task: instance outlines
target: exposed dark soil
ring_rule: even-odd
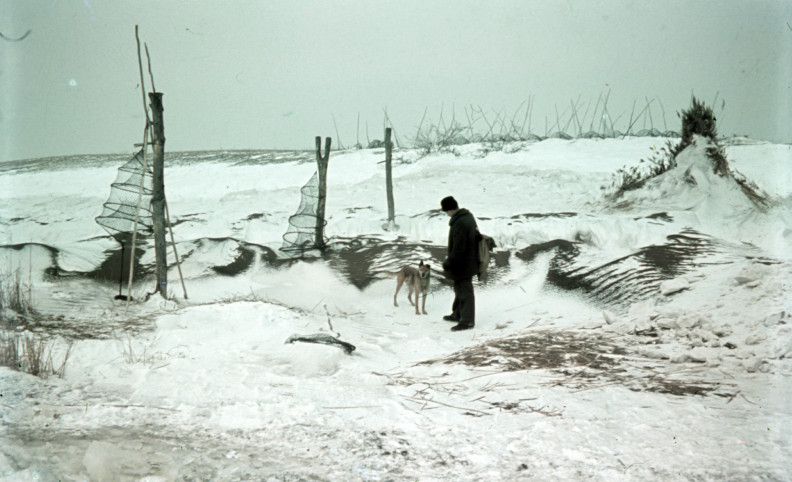
[[[655,360],[649,360],[630,353],[622,346],[625,342],[614,337],[597,333],[585,333],[570,331],[551,331],[547,330],[528,333],[511,337],[492,340],[451,354],[443,358],[422,362],[422,364],[442,363],[449,364],[461,364],[478,368],[484,367],[501,371],[548,370],[557,375],[551,385],[583,390],[611,384],[621,384],[633,391],[647,391],[681,396],[690,395],[705,395],[728,387],[717,382],[679,377]]]
[[[536,253],[555,249],[555,255],[551,261],[547,276],[548,282],[561,289],[580,292],[590,300],[607,305],[624,305],[656,295],[662,282],[681,276],[703,266],[728,263],[743,259],[760,259],[771,264],[777,261],[762,258],[758,249],[750,245],[737,245],[724,242],[692,230],[686,230],[681,233],[668,236],[665,244],[646,246],[629,255],[595,266],[580,264],[579,260],[582,250],[586,248],[585,244],[556,240],[527,248],[516,254],[519,258],[530,261]]]

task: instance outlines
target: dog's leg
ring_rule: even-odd
[[[424,315],[428,314],[426,311],[425,306],[426,302],[427,292],[424,291],[423,294],[422,311]]]
[[[419,305],[420,291],[418,287],[414,285],[410,286],[411,293],[415,292],[415,301],[413,304],[415,308],[416,315],[420,315],[419,309]]]
[[[400,277],[397,277],[397,285],[393,300],[394,304],[394,306],[398,307],[397,298],[397,296],[404,282],[404,279]]]
[[[408,301],[409,301],[411,305],[417,306],[417,304],[413,302],[412,298],[413,290],[414,292],[414,287],[410,284],[408,284]],[[417,303],[417,298],[416,301]]]

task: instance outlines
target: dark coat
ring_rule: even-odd
[[[447,259],[443,264],[443,269],[455,280],[463,280],[472,277],[478,273],[479,269],[477,240],[478,230],[474,215],[464,208],[457,211],[451,218],[449,222],[448,253]]]

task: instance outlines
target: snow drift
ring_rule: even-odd
[[[123,156],[71,158],[30,163],[0,163],[0,265],[28,280],[40,316],[3,315],[5,327],[49,336],[59,356],[65,341],[76,341],[64,378],[39,379],[2,367],[0,474],[9,479],[230,480],[506,480],[787,479],[790,473],[792,330],[789,174],[790,146],[743,141],[724,147],[733,168],[765,190],[774,203],[763,209],[747,198],[736,181],[714,175],[705,161],[707,145],[698,142],[679,156],[677,168],[624,195],[626,202],[615,207],[600,190],[615,169],[635,162],[664,139],[632,138],[529,141],[495,153],[475,144],[422,158],[410,150],[393,156],[398,233],[382,232],[386,211],[382,149],[331,153],[328,176],[328,250],[321,258],[293,259],[278,250],[304,183],[315,170],[310,153],[226,152],[173,154],[166,170],[166,187],[189,298],[139,300],[151,284],[144,271],[154,261],[151,246],[143,243],[137,261],[141,269],[130,306],[115,300],[118,247],[94,222]],[[438,210],[440,199],[450,193],[469,209],[498,244],[488,281],[477,285],[477,325],[474,331],[456,335],[440,317],[450,308],[452,292],[440,273],[448,221]],[[394,284],[384,273],[422,259],[435,271],[426,316],[416,316],[408,306],[392,307]],[[317,334],[341,338],[357,348],[349,354],[337,346],[286,341]]]

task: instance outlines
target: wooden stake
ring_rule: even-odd
[[[121,267],[119,275],[119,293],[116,299],[122,299],[123,275],[124,256],[125,252],[125,246],[123,242],[120,243],[122,248],[121,253],[121,264],[120,262]]]
[[[623,140],[629,134],[633,124],[633,121],[632,121],[634,114],[636,101],[634,101],[634,102],[630,117],[630,121],[627,129],[625,133],[622,138]]]
[[[186,288],[173,232],[169,216],[169,210],[166,198],[164,192],[164,182],[163,185],[162,196],[165,214],[165,220],[171,239],[171,243],[173,247],[174,255],[185,299],[188,299]],[[167,262],[166,258],[167,254],[166,249],[163,255],[165,276],[165,288],[158,278],[158,289],[163,297],[167,297]],[[156,93],[156,89],[151,64],[149,51],[146,43],[144,44],[147,60],[148,71],[152,87],[152,91]],[[156,147],[157,143],[154,140],[154,127],[148,120],[148,112],[146,109],[148,128],[151,129],[151,135],[152,141],[150,145],[155,146],[155,158],[156,156]],[[138,54],[140,67],[141,83],[143,79],[142,64],[140,57],[139,40],[138,40]],[[164,127],[162,128],[161,145],[164,159]],[[160,93],[159,98],[159,117],[161,122],[161,114],[162,110]],[[147,149],[146,141],[144,139],[144,161],[145,159],[145,149]],[[160,251],[156,249],[156,236],[155,238],[155,252],[159,255]],[[144,110],[145,108],[145,90],[144,92]],[[155,222],[155,237],[157,231]],[[159,275],[160,269],[158,264],[158,273]],[[137,37],[137,25],[136,27],[136,39]],[[130,274],[130,286],[131,284],[131,272]]]
[[[610,134],[608,134],[612,136],[614,131],[614,122],[611,118],[610,114],[607,108],[607,105],[611,91],[610,88],[603,101],[603,111],[606,120],[610,120]],[[605,123],[605,129],[609,129],[606,121]]]
[[[663,117],[664,129],[664,133],[668,131],[666,120],[664,107],[661,100],[658,97],[658,101],[660,105]]]
[[[338,149],[344,150],[345,149],[341,141],[334,114],[331,114],[333,121],[338,141]]]
[[[591,97],[588,102],[586,107],[586,111],[584,112],[583,116],[580,120],[580,133],[582,133],[582,127],[584,124],[589,112],[591,104]]]
[[[467,107],[465,107],[465,112],[466,118],[468,122],[468,133],[469,131],[468,138],[471,142],[472,141],[474,136],[473,123],[471,120],[471,116],[468,112]]]
[[[326,180],[331,144],[331,138],[327,137],[325,141],[325,150],[324,157],[321,153],[321,136],[316,136],[316,150],[318,167],[319,187],[317,211],[317,219],[315,231],[315,243],[317,248],[321,250],[325,249],[324,234],[324,222],[326,206]]]
[[[530,106],[528,120],[528,133],[532,132],[531,128],[532,114],[535,103],[535,94],[532,94],[530,101]]]
[[[398,134],[389,118],[387,111],[387,109],[384,109],[385,119],[386,124],[385,125],[386,127],[389,126],[393,129],[393,137],[398,148],[401,149],[401,145],[398,136]]]
[[[628,135],[633,125],[641,116],[645,115],[646,110],[650,107],[651,102],[649,102],[645,108],[641,111],[639,112],[638,116],[636,116],[634,122],[633,119],[633,115],[635,107],[635,102],[637,101],[634,101],[633,109],[633,113],[631,113],[631,120],[626,133],[624,134],[623,139]]]
[[[601,92],[598,96],[598,98],[594,111],[592,115],[592,119],[589,130],[590,133],[593,129],[593,125],[595,121],[596,119],[597,121],[597,111],[599,107],[601,101],[602,96]],[[597,129],[601,129],[601,118],[600,121],[600,125]]]
[[[417,140],[421,138],[421,132],[422,126],[426,116],[428,109],[428,107],[426,107],[423,115],[418,127],[415,138]],[[387,132],[387,127],[386,129],[386,134]]]
[[[395,227],[395,212],[392,177],[392,150],[393,144],[391,141],[391,128],[385,128],[385,149],[386,157],[385,161],[386,167],[386,186],[388,210],[388,222],[387,226],[389,230]]]
[[[157,286],[154,292],[159,292],[162,297],[167,299],[167,250],[165,228],[165,202],[164,179],[164,146],[165,142],[163,116],[162,93],[152,92],[149,96],[152,115],[153,164],[152,209],[152,217],[154,232]]]
[[[579,137],[582,132],[582,126],[577,114],[577,105],[579,101],[580,95],[578,99],[574,104],[570,99],[570,103],[572,108],[572,115],[570,118],[570,122],[574,119],[575,122],[578,129],[578,132],[577,137]]]

